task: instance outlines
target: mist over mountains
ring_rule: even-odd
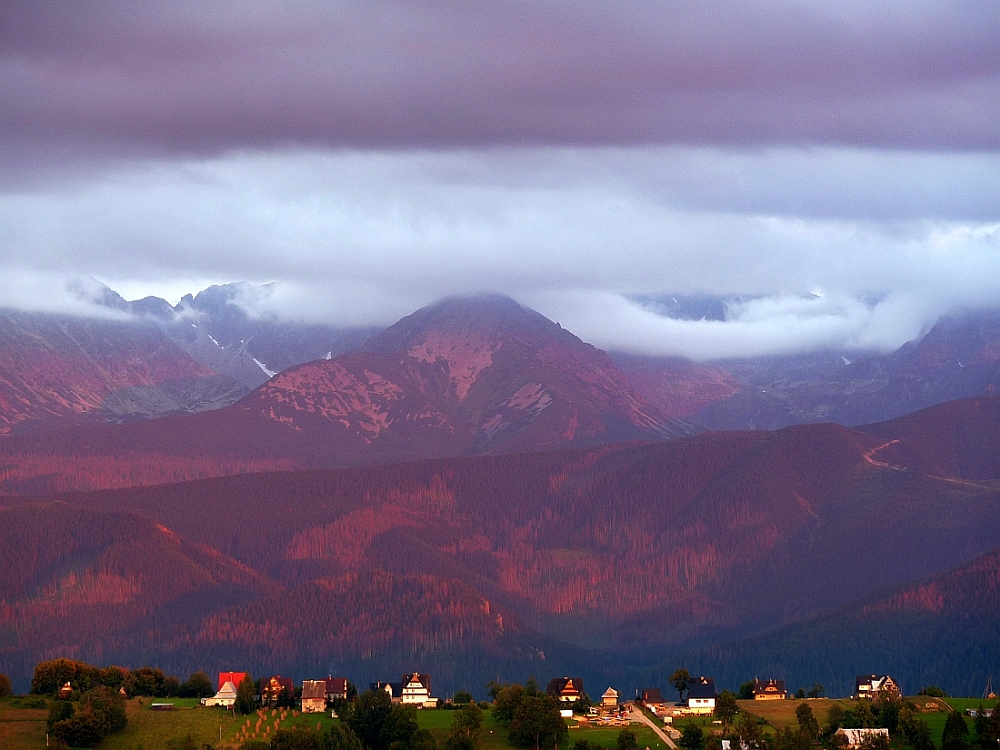
[[[133,421],[175,414],[191,414],[233,404],[283,370],[304,363],[353,353],[384,354],[391,350],[406,351],[420,324],[436,325],[432,312],[443,304],[432,305],[385,330],[296,322],[258,311],[272,288],[236,282],[185,296],[175,307],[156,296],[129,302],[105,286],[91,293],[95,303],[118,316],[108,319],[7,311],[3,313],[4,358],[0,394],[10,404],[0,418],[4,432],[23,432],[65,423]],[[889,419],[944,401],[987,393],[996,388],[1000,345],[1000,311],[985,309],[941,318],[926,335],[889,354],[833,351],[700,363],[677,357],[656,357],[612,351],[599,368],[616,380],[610,387],[627,390],[660,420],[680,419],[706,429],[770,429],[796,424],[830,421],[850,425]],[[466,315],[488,335],[512,336],[528,321],[517,304],[506,306],[506,319],[498,329],[501,313],[488,310],[498,296],[448,300],[451,312],[437,318],[443,327],[423,334],[443,339],[461,335],[443,319]],[[676,320],[725,319],[727,306],[742,301],[725,297],[662,295],[643,301],[663,315]],[[535,314],[535,326],[545,319]],[[468,362],[455,367],[476,367]]]

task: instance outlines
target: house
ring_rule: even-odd
[[[437,706],[438,700],[430,696],[431,684],[429,675],[415,672],[410,674],[405,674],[402,681],[401,702],[405,705],[414,705],[421,707],[433,708]]]
[[[325,680],[305,680],[303,684],[301,701],[303,713],[320,713],[325,712],[327,700],[327,684]]]
[[[385,691],[393,702],[400,702],[402,693],[402,683],[394,683],[377,681],[369,684],[369,691],[376,692],[380,690]]]
[[[896,699],[900,698],[901,692],[896,682],[888,675],[872,675],[857,675],[856,680],[856,688],[854,697],[858,699],[864,698],[873,701],[884,697]]]
[[[217,690],[221,690],[226,682],[232,682],[234,686],[238,687],[243,680],[247,676],[247,672],[220,672],[217,683]]]
[[[333,678],[332,676],[324,679],[326,694],[326,698],[328,702],[340,699],[345,701],[348,696],[348,681],[346,677]]]
[[[759,680],[755,679],[753,685],[753,700],[782,700],[786,698],[786,694],[785,685],[783,680]]]
[[[889,738],[889,730],[886,728],[871,728],[845,729],[841,728],[836,731],[835,736],[844,738],[847,747],[852,748],[859,747],[864,738],[869,736],[884,735],[887,741]]]
[[[661,690],[657,688],[647,688],[642,690],[641,695],[641,699],[644,704],[651,705],[656,705],[664,703],[662,696]]]
[[[689,712],[697,714],[714,714],[716,703],[716,692],[713,679],[702,676],[689,681],[687,699]]]
[[[294,684],[291,678],[282,677],[279,675],[275,675],[261,682],[260,696],[260,700],[263,705],[271,705],[276,704],[283,691],[287,691],[288,698],[294,698]]]
[[[227,680],[220,688],[215,696],[201,699],[202,705],[209,706],[222,706],[226,708],[232,708],[236,701],[237,695],[237,687],[231,680]]]
[[[70,682],[66,682],[58,691],[57,694],[60,699],[65,700],[71,696],[73,689]]]
[[[584,696],[583,680],[579,678],[562,677],[564,678],[554,678],[549,681],[547,688],[547,694],[556,698],[562,702],[576,702]]]
[[[619,700],[619,692],[609,686],[602,696],[601,706],[606,707],[613,708],[618,706]]]

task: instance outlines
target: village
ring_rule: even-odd
[[[488,684],[490,700],[477,702],[466,690],[441,698],[433,693],[431,675],[418,670],[402,674],[401,679],[370,682],[363,693],[345,676],[301,680],[300,684],[278,674],[254,680],[247,671],[221,671],[213,683],[199,672],[177,690],[159,670],[142,669],[130,675],[112,692],[105,686],[94,688],[82,671],[77,681],[65,680],[50,694],[48,743],[60,736],[52,715],[71,720],[73,709],[62,709],[100,689],[127,704],[128,726],[120,735],[146,737],[154,730],[168,735],[172,726],[217,725],[218,735],[200,744],[120,744],[114,733],[84,746],[151,750],[160,747],[296,750],[301,744],[286,744],[293,735],[306,748],[328,749],[336,727],[350,726],[363,706],[381,705],[385,723],[393,710],[412,724],[409,743],[394,746],[394,750],[429,750],[442,746],[454,749],[454,728],[469,716],[476,716],[475,740],[460,746],[459,750],[530,746],[517,742],[513,730],[516,703],[531,695],[539,705],[551,706],[559,723],[549,742],[534,740],[539,748],[571,745],[577,750],[642,747],[676,750],[800,750],[810,747],[874,750],[909,747],[919,750],[961,750],[972,746],[947,746],[944,723],[959,721],[967,733],[971,722],[979,736],[987,725],[1000,734],[994,723],[996,696],[989,687],[981,699],[944,699],[942,691],[932,689],[914,699],[905,698],[897,682],[888,674],[857,675],[853,695],[843,698],[823,697],[821,686],[791,695],[780,678],[754,679],[742,684],[738,693],[717,689],[713,679],[679,670],[670,678],[675,700],[668,699],[663,688],[647,687],[626,698],[610,685],[592,700],[581,677],[562,676],[549,679],[543,688],[531,678],[524,685]],[[0,703],[0,747],[34,747],[5,742],[3,719],[5,709]],[[391,750],[373,741],[361,741],[362,749]],[[159,673],[163,686],[150,688],[149,675]],[[33,684],[41,694],[53,684],[51,674],[48,683]],[[135,676],[142,676],[148,686],[137,689]],[[146,700],[135,691],[158,693]],[[190,697],[195,680],[200,697]],[[96,671],[105,679],[112,667]]]

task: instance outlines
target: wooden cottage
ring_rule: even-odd
[[[783,700],[787,697],[784,680],[755,680],[753,688],[753,700]]]
[[[576,678],[565,677],[561,678],[554,678],[549,681],[547,688],[547,694],[564,703],[572,703],[581,699],[584,693],[583,682],[582,678]]]
[[[260,700],[263,705],[271,705],[276,704],[283,691],[287,691],[287,695],[290,700],[294,698],[294,685],[291,678],[282,677],[279,675],[275,675],[264,681],[262,681],[260,693]]]
[[[858,699],[877,700],[881,698],[899,699],[901,693],[900,689],[894,680],[888,675],[873,675],[857,675],[856,680],[856,688],[854,697]]]
[[[327,701],[327,688],[325,680],[305,680],[303,684],[301,701],[303,713],[320,713],[325,712]]]

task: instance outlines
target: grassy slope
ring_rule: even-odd
[[[176,704],[173,712],[155,712],[150,710],[149,698],[128,701],[129,726],[122,733],[106,737],[98,750],[168,750],[172,744],[190,735],[198,748],[204,743],[218,745],[221,727],[222,747],[238,747],[240,731],[250,717],[252,728],[260,716],[238,717],[222,709],[201,707],[195,700],[163,699]],[[19,708],[13,700],[0,701],[0,746],[6,750],[32,750],[45,747],[45,722],[48,710]],[[432,732],[442,745],[447,738],[455,713],[448,711],[418,711],[419,726]],[[273,726],[275,719],[283,729],[300,725],[316,731],[317,725],[324,731],[333,721],[328,714],[288,715],[283,721],[279,715],[267,711],[266,724]],[[490,711],[485,711],[485,729],[478,750],[508,750],[507,731],[494,720]],[[615,748],[619,729],[582,727],[570,730],[570,742],[583,738],[604,747]],[[660,741],[649,728],[641,725],[631,725],[640,746],[655,749],[660,746]]]

